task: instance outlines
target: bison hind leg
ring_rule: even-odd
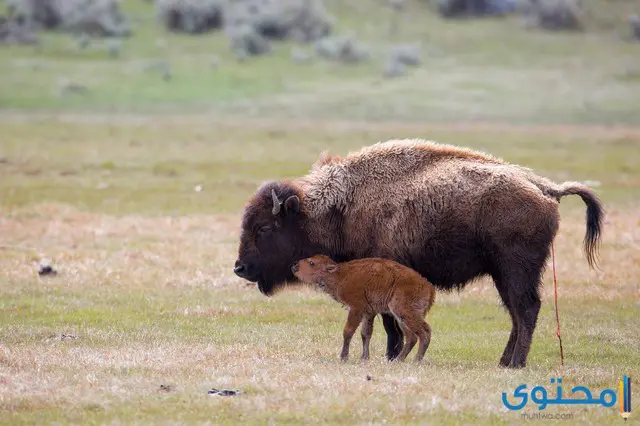
[[[523,245],[503,251],[503,256],[499,264],[501,270],[493,277],[502,300],[510,315],[512,322],[512,330],[500,361],[501,366],[512,368],[525,368],[541,304],[539,289],[546,259],[548,255],[548,247],[535,249],[536,246],[527,246]]]
[[[498,277],[494,277],[494,281],[501,298],[502,302],[509,314],[512,324],[512,326],[508,341],[501,357],[499,364],[502,367],[508,367],[512,359],[518,335],[518,324],[517,317],[514,312],[515,307],[512,304],[510,300],[509,294],[502,281]]]
[[[391,361],[397,358],[402,349],[403,343],[403,333],[401,328],[394,316],[388,313],[382,313],[381,315],[385,331],[387,335],[387,342],[386,355],[388,360]]]

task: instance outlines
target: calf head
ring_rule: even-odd
[[[304,230],[305,216],[301,209],[301,190],[290,183],[272,181],[262,185],[246,205],[243,213],[238,260],[235,263],[234,272],[239,276],[252,282],[256,282],[260,291],[266,295],[271,295],[280,286],[286,282],[296,280],[290,268],[298,260],[305,257],[305,253],[312,253],[312,246]]]
[[[323,288],[326,286],[326,279],[339,271],[339,265],[326,255],[315,255],[308,258],[303,259],[295,263],[292,269],[293,274],[302,281],[318,285]]]

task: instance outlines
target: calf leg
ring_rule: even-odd
[[[365,360],[369,359],[369,350],[370,342],[373,331],[373,329],[375,314],[366,314],[363,319],[361,328],[361,332],[363,347],[362,359]]]
[[[392,314],[385,313],[381,314],[384,328],[387,334],[387,342],[386,355],[388,360],[394,360],[401,351],[403,342],[403,334],[401,328]]]
[[[417,342],[418,338],[417,332],[419,328],[419,324],[422,320],[416,312],[411,310],[409,307],[413,303],[407,298],[403,297],[403,295],[397,295],[389,302],[389,308],[397,320],[406,338],[404,346],[397,358],[400,361],[404,361]]]
[[[429,346],[431,338],[431,329],[429,325],[425,321],[421,321],[421,323],[418,332],[419,342],[419,346],[418,351],[415,358],[415,362],[419,362],[423,359],[426,352]]]
[[[412,331],[412,329],[407,326],[404,321],[399,321],[399,324],[406,338],[403,349],[402,350],[396,359],[399,361],[404,361],[415,345],[417,343],[418,339],[417,335]]]
[[[357,328],[362,320],[363,316],[363,312],[357,309],[350,308],[346,324],[345,325],[343,333],[343,345],[340,358],[344,361],[348,360],[350,342]]]

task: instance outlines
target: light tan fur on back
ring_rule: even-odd
[[[405,139],[380,142],[362,149],[345,157],[329,156],[326,152],[314,163],[309,174],[298,181],[304,192],[308,211],[317,214],[325,213],[332,206],[346,206],[359,187],[368,180],[378,178],[380,183],[392,184],[416,177],[427,171],[429,166],[440,162],[455,161],[466,161],[475,163],[500,164],[508,165],[503,160],[468,149],[417,139]]]

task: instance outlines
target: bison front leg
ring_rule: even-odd
[[[346,324],[345,325],[343,333],[343,345],[340,357],[342,361],[347,361],[349,354],[349,348],[351,340],[354,334],[363,318],[363,312],[358,309],[350,308]]]
[[[403,345],[403,334],[401,329],[395,318],[390,314],[381,314],[383,322],[383,325],[387,334],[387,343],[386,356],[389,361],[394,360],[398,356],[402,349]]]

